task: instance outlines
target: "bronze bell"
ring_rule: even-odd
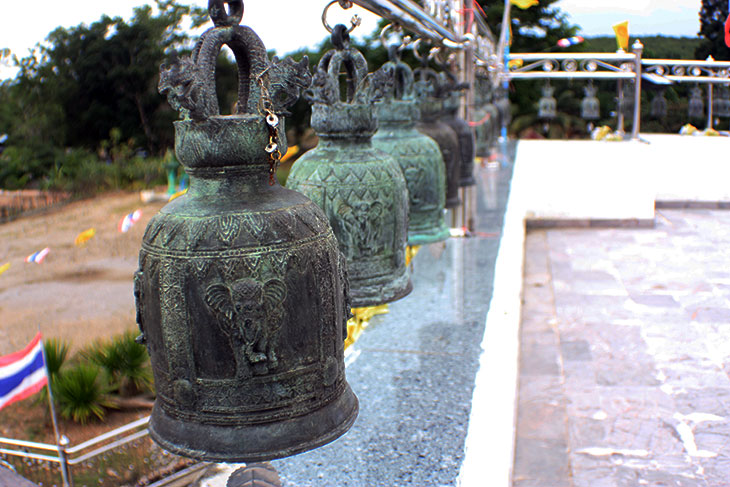
[[[584,120],[593,121],[600,118],[600,103],[598,98],[596,97],[597,89],[591,81],[587,86],[584,87],[585,96],[581,102],[581,116]]]
[[[455,79],[450,73],[444,72],[443,77],[446,93],[444,99],[442,121],[448,125],[456,133],[459,146],[460,176],[458,185],[463,187],[475,185],[476,181],[473,174],[474,169],[475,149],[475,140],[474,131],[464,119],[459,116],[461,91],[468,88],[468,84],[458,84]]]
[[[350,47],[346,28],[340,24],[333,28],[333,49],[324,54],[315,71],[310,89],[304,94],[312,104],[311,125],[319,136],[319,144],[295,162],[287,180],[287,187],[303,193],[324,209],[348,263],[352,307],[365,307],[387,303],[401,298],[413,290],[405,258],[408,220],[408,195],[406,183],[399,166],[391,156],[373,147],[371,138],[378,128],[373,104],[380,99],[393,81],[391,71],[386,67],[368,75],[366,60],[360,52]],[[341,100],[340,71],[346,71],[346,99]]]
[[[538,118],[548,121],[554,119],[557,115],[557,102],[553,95],[555,89],[548,84],[542,88],[542,96],[539,101],[538,106]]]
[[[223,0],[210,0],[208,9],[215,26],[202,35],[191,56],[161,67],[159,89],[183,118],[175,123],[175,152],[191,179],[188,193],[168,203],[150,222],[144,235],[135,282],[138,323],[150,355],[157,394],[149,426],[151,437],[167,451],[205,461],[226,462],[262,461],[293,455],[333,441],[348,430],[357,416],[358,402],[345,379],[343,352],[349,309],[346,266],[324,213],[306,197],[281,187],[273,177],[278,159],[286,147],[282,114],[309,82],[308,61],[269,61],[263,43],[250,27],[240,26],[244,3],[230,0],[227,14]],[[223,44],[234,53],[239,69],[237,114],[220,116],[214,78],[216,60]]]
[[[726,86],[717,86],[715,89],[717,93],[713,99],[713,114],[717,117],[721,117],[723,118],[730,117],[730,92]]]
[[[655,95],[651,101],[650,106],[650,116],[654,118],[661,119],[665,118],[667,114],[667,101],[665,97],[665,91],[666,90],[662,89]]]
[[[394,84],[382,101],[376,104],[379,124],[379,128],[373,138],[373,146],[391,155],[401,168],[407,185],[409,199],[408,220],[408,245],[421,245],[446,240],[450,234],[444,218],[445,190],[445,169],[439,148],[435,141],[415,129],[415,125],[420,116],[415,100],[414,77],[411,68],[399,59],[395,49],[391,49],[392,60],[384,66],[394,72]]]
[[[475,122],[474,135],[475,133],[475,152],[477,157],[487,158],[489,154],[489,138],[490,124],[492,115],[489,109],[489,91],[488,80],[483,76],[476,76],[475,80],[474,103],[472,110],[472,118]]]
[[[696,86],[691,89],[691,92],[688,104],[688,114],[690,118],[702,118],[704,115],[704,105],[702,93],[702,89],[698,86]]]
[[[423,67],[415,70],[416,77],[415,88],[421,114],[420,123],[417,124],[417,129],[422,133],[433,139],[438,145],[444,162],[446,175],[446,193],[445,208],[454,208],[459,206],[461,202],[459,196],[459,184],[461,172],[459,144],[457,135],[454,130],[441,120],[443,109],[444,88],[438,74],[432,69]]]

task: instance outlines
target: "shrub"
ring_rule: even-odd
[[[57,376],[68,355],[69,349],[70,348],[68,343],[59,339],[51,338],[44,341],[44,355],[48,372],[52,381]]]
[[[53,384],[55,398],[58,403],[60,414],[65,418],[84,424],[92,417],[103,419],[107,409],[115,406],[108,396],[109,388],[99,367],[84,363],[80,363],[65,369],[59,374]]]
[[[92,362],[100,366],[107,372],[112,390],[117,392],[122,396],[129,396],[150,390],[152,386],[152,375],[148,363],[149,358],[145,347],[135,342],[136,332],[130,331],[107,342],[99,342],[83,352],[84,356]]]

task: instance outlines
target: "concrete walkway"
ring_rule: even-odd
[[[518,416],[513,481],[514,487],[629,487],[638,486],[717,487],[730,485],[730,258],[730,212],[703,210],[658,210],[654,229],[541,230],[528,232],[526,243]]]

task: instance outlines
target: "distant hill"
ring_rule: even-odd
[[[701,43],[701,38],[697,37],[642,36],[638,37],[644,46],[643,58],[676,59],[696,59],[694,54],[696,47]],[[615,52],[617,48],[615,36],[602,36],[600,37],[586,37],[581,50],[587,52]],[[630,43],[633,43],[637,37],[632,37]]]

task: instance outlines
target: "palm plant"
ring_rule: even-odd
[[[70,347],[68,343],[59,339],[51,338],[44,341],[44,356],[50,380],[53,380],[58,374],[68,355]]]
[[[149,358],[145,347],[135,341],[136,332],[130,331],[107,342],[98,342],[82,353],[84,356],[104,369],[108,375],[112,389],[116,391],[122,396],[130,396],[142,392],[150,390],[152,386],[152,375],[148,363]]]
[[[84,363],[80,363],[67,368],[59,374],[54,382],[54,388],[55,398],[59,405],[60,412],[63,417],[84,424],[93,416],[101,420],[105,417],[106,409],[115,406],[108,396],[109,388],[99,367]]]

